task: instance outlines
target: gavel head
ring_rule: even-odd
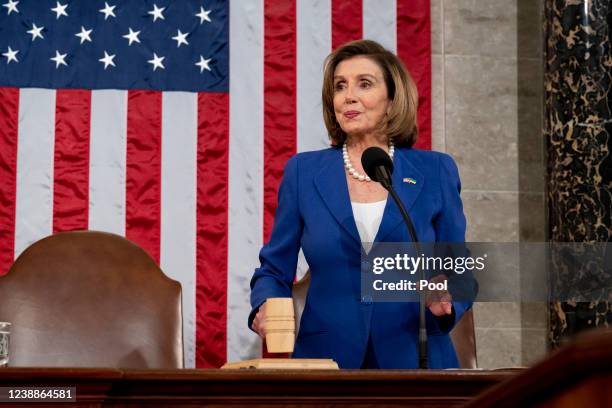
[[[295,340],[295,319],[293,302],[293,298],[268,298],[264,305],[265,309],[265,326],[267,351],[270,353],[288,353],[293,352]]]

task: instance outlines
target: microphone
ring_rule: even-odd
[[[393,163],[389,155],[382,149],[378,147],[368,147],[363,153],[361,157],[362,165],[366,173],[372,180],[380,183],[385,189],[389,190],[392,186],[391,176],[394,169]]]
[[[394,169],[393,163],[388,153],[378,147],[368,147],[363,153],[361,157],[362,166],[367,174],[372,180],[380,183],[390,194],[398,206],[414,243],[418,243],[418,238],[412,222],[404,206],[399,197],[393,188],[391,176]]]
[[[398,206],[411,237],[417,254],[421,253],[421,251],[416,231],[408,213],[405,208],[401,200],[393,188],[391,175],[394,169],[393,163],[388,153],[378,147],[369,147],[363,153],[361,157],[362,166],[367,174],[372,180],[380,183],[389,193]],[[419,314],[419,368],[427,368],[427,338],[425,308],[425,295],[422,290],[419,294],[420,301]],[[418,273],[421,280],[425,279],[423,270],[419,267]]]

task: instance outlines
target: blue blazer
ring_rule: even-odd
[[[343,368],[359,368],[363,362],[370,336],[380,368],[418,368],[418,350],[419,304],[414,302],[373,303],[361,300],[361,256],[362,246],[352,211],[341,149],[330,148],[324,150],[297,154],[288,161],[278,195],[278,206],[271,238],[260,252],[261,266],[256,269],[251,281],[251,311],[248,322],[249,328],[260,305],[269,297],[291,297],[300,246],[311,270],[311,282],[296,341],[293,358],[332,358]],[[464,242],[466,225],[460,194],[460,182],[456,165],[450,156],[443,153],[397,147],[394,158],[393,185],[410,215],[420,242]],[[427,308],[428,360],[430,368],[458,367],[458,361],[448,333],[470,306],[471,302],[453,302],[453,314],[437,319]],[[375,242],[410,242],[410,236],[396,205],[389,196]],[[404,183],[403,178],[412,178],[416,183]]]

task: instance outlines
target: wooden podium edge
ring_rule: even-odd
[[[547,405],[547,401],[551,401],[561,395],[563,391],[571,390],[579,384],[597,376],[612,375],[612,328],[596,328],[580,333],[568,344],[552,352],[538,363],[517,375],[489,389],[465,405],[465,408],[509,408],[527,406],[561,406],[556,404]],[[583,395],[579,398],[585,398],[589,395]],[[602,393],[606,392],[605,388]]]
[[[303,359],[281,358],[261,358],[257,359],[246,360],[238,362],[227,363],[220,368],[225,369],[290,369],[292,370],[297,369],[312,370],[310,369],[327,370],[338,370],[339,368],[336,362],[331,359]]]

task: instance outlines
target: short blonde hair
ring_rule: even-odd
[[[363,56],[369,58],[381,68],[386,86],[391,108],[382,127],[383,131],[394,144],[399,147],[411,147],[416,141],[418,133],[416,119],[418,104],[418,92],[416,86],[409,73],[399,58],[376,42],[371,40],[359,40],[346,43],[335,50],[326,58],[325,64],[322,94],[323,117],[331,142],[332,146],[341,146],[346,140],[347,136],[336,120],[333,102],[334,92],[334,74],[339,62],[358,56]]]

